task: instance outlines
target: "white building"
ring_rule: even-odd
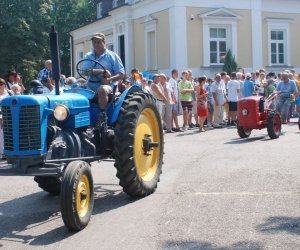
[[[73,56],[72,60],[73,68],[77,61],[81,59],[86,52],[90,51],[92,47],[90,39],[92,34],[96,32],[101,32],[105,34],[107,47],[118,53],[123,61],[128,73],[132,67],[138,67],[141,71],[170,73],[173,68],[177,68],[181,71],[188,68],[192,69],[195,75],[206,75],[211,76],[216,72],[222,70],[222,57],[228,49],[232,50],[238,64],[242,68],[247,72],[262,68],[277,72],[287,68],[295,68],[300,74],[300,34],[299,30],[300,18],[300,0],[292,0],[197,0],[115,0],[111,1],[99,0],[97,11],[98,20],[92,23],[79,28],[71,32]]]

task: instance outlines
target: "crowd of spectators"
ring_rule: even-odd
[[[193,129],[198,128],[199,132],[205,132],[207,128],[220,128],[228,126],[236,126],[238,117],[238,100],[242,98],[257,95],[267,98],[274,93],[279,93],[276,102],[275,107],[281,114],[283,124],[287,123],[291,117],[298,116],[297,100],[300,87],[300,76],[293,70],[286,70],[280,73],[276,74],[272,72],[267,73],[262,69],[249,73],[233,72],[229,75],[225,72],[221,72],[215,75],[213,79],[205,76],[194,77],[191,69],[184,70],[179,76],[178,70],[174,69],[169,76],[162,74],[153,74],[148,81],[136,68],[132,70],[131,75],[125,82],[124,89],[133,85],[139,85],[151,93],[156,100],[157,108],[161,116],[164,129],[166,133],[183,132],[189,129]],[[183,125],[179,126],[178,117],[182,114]]]
[[[179,76],[179,70],[173,69],[170,73],[170,77],[163,74],[154,74],[147,78],[136,68],[133,68],[130,75],[125,75],[124,79],[118,82],[118,91],[121,93],[126,89],[134,85],[138,85],[147,92],[151,93],[155,100],[157,108],[162,120],[163,127],[166,133],[184,132],[189,129],[197,129],[201,132],[205,132],[207,128],[221,128],[227,126],[236,126],[238,117],[238,100],[242,98],[257,95],[267,98],[275,92],[281,93],[277,101],[276,108],[281,114],[283,124],[287,123],[291,117],[298,116],[299,111],[297,105],[298,92],[300,89],[300,74],[296,74],[295,70],[286,70],[280,73],[276,74],[272,72],[266,73],[264,68],[251,73],[234,72],[229,75],[225,72],[218,73],[212,79],[205,76],[194,77],[191,69],[183,70]],[[44,67],[38,74],[36,79],[32,81],[28,90],[26,90],[22,82],[22,76],[15,71],[8,71],[6,79],[0,78],[0,106],[3,98],[11,95],[34,94],[41,94],[54,92],[54,84],[51,76],[52,68],[52,64],[51,60],[47,60]],[[67,78],[62,74],[59,85],[61,90],[71,88],[84,87],[86,82],[83,78],[77,79],[71,76]],[[3,142],[2,115],[0,115],[0,159],[4,158],[3,155]],[[178,116],[182,116],[183,124],[179,124]]]

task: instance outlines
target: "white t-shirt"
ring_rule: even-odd
[[[224,105],[225,92],[226,90],[225,91],[225,86],[224,82],[222,83],[223,82],[217,83],[218,82],[213,82],[211,86],[211,91],[212,93],[216,93],[216,95],[218,103],[220,106]],[[214,103],[214,98],[213,101]]]
[[[228,95],[227,98],[229,102],[236,102],[238,101],[239,93],[238,95],[238,90],[240,90],[240,82],[237,80],[230,80],[227,84]]]
[[[244,81],[240,80],[238,80],[240,85],[239,94],[238,93],[239,99],[243,98],[243,90],[242,92]]]
[[[177,101],[179,100],[179,96],[178,85],[176,80],[172,78],[171,77],[169,81],[170,87],[171,87],[173,91]]]

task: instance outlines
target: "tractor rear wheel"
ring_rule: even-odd
[[[154,192],[159,181],[162,170],[163,158],[163,149],[164,145],[162,125],[160,116],[157,110],[153,97],[147,93],[137,92],[132,94],[128,95],[122,106],[115,128],[114,157],[115,155],[115,166],[117,170],[117,176],[120,180],[120,184],[123,188],[124,192],[133,197],[144,197]]]
[[[241,138],[248,138],[250,136],[252,129],[247,128],[239,126],[239,124],[237,124],[237,130],[238,134],[240,137]]]
[[[279,113],[277,112],[269,112],[267,118],[267,128],[268,134],[271,139],[276,139],[280,136],[281,130],[281,117]]]
[[[61,186],[61,179],[60,177],[48,176],[35,176],[34,179],[38,184],[39,187],[45,191],[53,195],[58,195],[60,194]]]
[[[78,231],[84,228],[89,222],[92,212],[94,203],[93,180],[91,170],[89,164],[83,161],[73,161],[68,164],[64,172],[63,177],[60,200],[61,210],[63,220],[66,227],[71,231]]]

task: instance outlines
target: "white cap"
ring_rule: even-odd
[[[46,66],[48,66],[52,64],[52,61],[50,60],[46,60],[45,63]]]
[[[246,78],[251,78],[251,73],[246,73]]]

